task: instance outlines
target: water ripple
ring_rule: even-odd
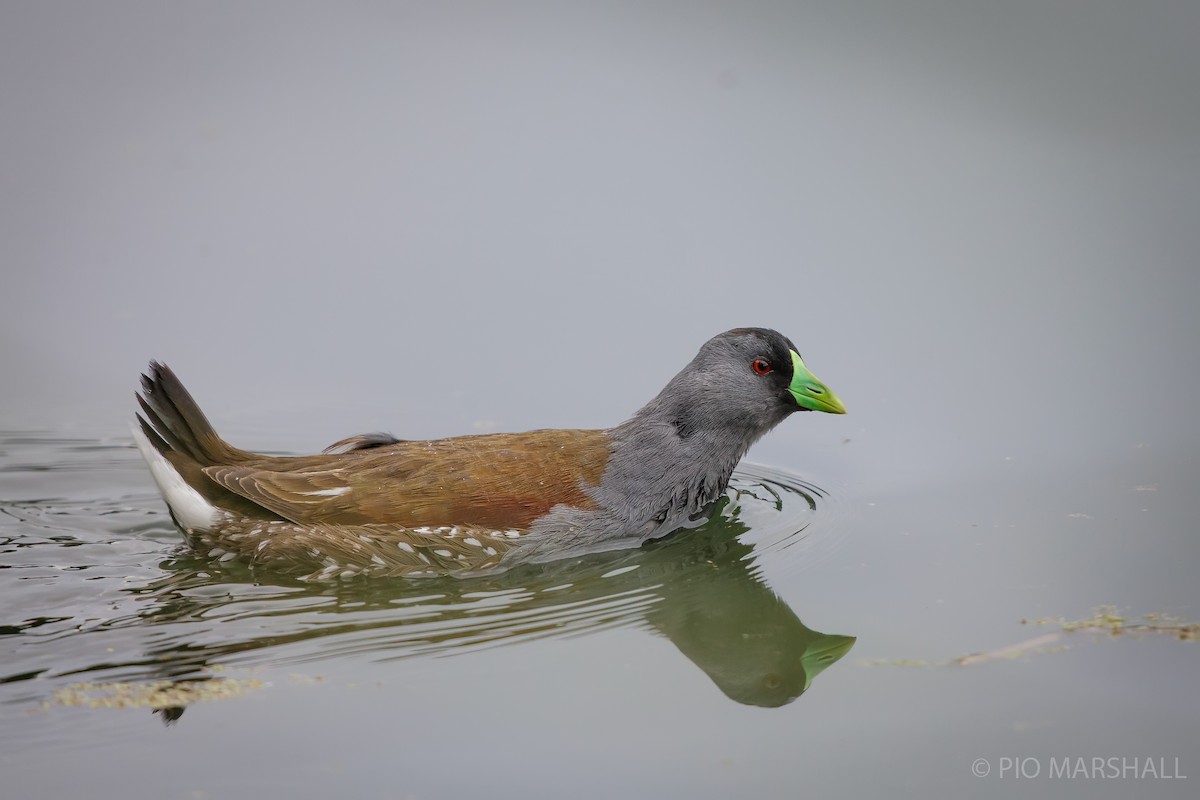
[[[810,631],[763,582],[762,571],[802,569],[837,544],[840,508],[828,491],[786,472],[746,463],[736,472],[719,512],[705,524],[644,546],[465,579],[372,579],[312,585],[236,563],[219,564],[186,551],[132,449],[119,444],[20,436],[0,439],[0,468],[19,478],[10,497],[0,497],[0,567],[9,577],[0,587],[0,641],[5,650],[0,703],[28,702],[44,697],[69,680],[136,681],[203,678],[216,668],[348,663],[462,653],[554,637],[590,635],[617,627],[639,627],[668,638],[727,694],[742,702],[773,706],[794,698],[831,657],[835,661],[853,640]]]

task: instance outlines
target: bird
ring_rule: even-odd
[[[366,575],[403,576],[470,575],[632,546],[701,524],[728,484],[734,468],[752,444],[797,410],[845,414],[843,401],[808,369],[793,342],[778,332],[765,328],[738,328],[713,336],[657,395],[625,421],[610,429],[544,429],[515,433],[476,434],[429,440],[402,440],[381,432],[348,437],[315,455],[271,456],[238,449],[221,438],[172,369],[152,360],[135,396],[140,410],[130,428],[174,522],[194,550],[219,562],[236,561],[298,573],[303,580],[338,580]]]

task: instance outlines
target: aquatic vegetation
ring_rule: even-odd
[[[255,679],[219,679],[182,681],[162,680],[142,682],[75,683],[56,691],[52,696],[54,705],[96,708],[147,708],[158,710],[181,708],[195,702],[230,699],[265,686],[263,681]]]
[[[872,666],[934,667],[945,666],[969,666],[998,660],[1012,660],[1035,654],[1048,654],[1067,650],[1069,645],[1061,644],[1065,634],[1080,632],[1101,633],[1116,636],[1131,634],[1169,634],[1182,641],[1200,641],[1200,624],[1188,622],[1182,618],[1162,613],[1148,613],[1134,620],[1120,614],[1118,607],[1107,605],[1097,607],[1090,618],[1075,620],[1056,618],[1020,619],[1021,625],[1057,625],[1060,631],[1044,634],[993,650],[969,653],[946,661],[934,661],[923,659],[877,659],[867,663]]]
[[[1133,620],[1120,614],[1118,607],[1108,605],[1096,607],[1091,617],[1077,620],[1068,620],[1064,618],[1055,618],[1021,619],[1021,625],[1056,625],[1064,632],[1087,631],[1097,633],[1107,633],[1114,636],[1130,633],[1164,633],[1173,635],[1180,640],[1195,641],[1200,637],[1200,623],[1191,623],[1181,618],[1161,613],[1144,614],[1139,620]]]

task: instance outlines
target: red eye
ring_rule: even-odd
[[[759,375],[766,375],[771,372],[772,372],[773,368],[769,361],[760,358],[753,361],[751,366],[755,373]]]

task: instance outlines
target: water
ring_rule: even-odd
[[[1000,522],[980,515],[947,521],[912,496],[852,498],[778,470],[743,464],[717,517],[695,531],[638,548],[466,580],[359,579],[316,585],[194,555],[182,547],[136,451],[124,437],[93,439],[9,430],[0,438],[3,532],[0,566],[9,603],[0,630],[5,655],[0,680],[0,745],[19,777],[16,796],[79,790],[51,765],[64,758],[106,796],[218,796],[246,791],[248,776],[275,774],[268,791],[313,797],[346,783],[383,787],[388,763],[403,762],[413,794],[483,790],[487,779],[452,767],[455,749],[473,748],[488,769],[503,771],[506,788],[539,796],[591,774],[597,796],[639,789],[669,767],[671,783],[702,795],[748,784],[770,796],[794,759],[825,766],[806,780],[833,792],[856,755],[882,761],[915,782],[922,770],[944,770],[964,792],[982,785],[969,771],[979,757],[996,769],[1051,769],[1050,758],[1131,753],[1192,762],[1196,727],[1194,709],[1159,687],[1185,684],[1194,669],[1195,645],[1167,632],[1101,634],[1020,623],[1056,611],[1087,617],[1090,603],[1134,602],[1136,612],[1184,612],[1154,586],[1120,587],[1109,573],[1115,563],[1133,571],[1143,545],[1118,531],[1096,531],[1106,508],[1064,514],[1053,524],[1068,540],[1056,549],[1034,496]],[[1192,461],[1157,472],[1142,464],[1115,509],[1154,519],[1154,511],[1128,506],[1180,490],[1174,480]],[[618,753],[624,770],[587,773],[601,747]],[[1005,478],[998,472],[979,495],[959,501],[979,510]],[[853,780],[859,791],[884,790],[874,773]],[[1038,557],[993,569],[1016,551]],[[133,756],[147,780],[128,781]],[[1181,582],[1196,563],[1184,559]],[[1196,546],[1187,536],[1176,554]]]
[[[756,560],[793,549],[813,554],[827,547],[834,528],[822,490],[786,475],[748,465],[736,476],[717,515],[694,532],[638,549],[526,568],[493,577],[435,580],[345,580],[316,585],[236,563],[221,563],[186,550],[155,496],[141,492],[140,458],[126,446],[12,433],[0,442],[8,475],[33,479],[48,471],[74,476],[103,496],[74,500],[51,497],[8,497],[3,500],[6,536],[3,568],[12,570],[29,618],[11,617],[3,632],[11,649],[0,681],[10,690],[4,701],[19,706],[44,701],[102,706],[113,692],[109,684],[204,681],[229,668],[278,667],[362,658],[373,662],[461,653],[551,636],[570,636],[617,627],[647,628],[669,639],[731,698],[751,705],[780,706],[798,698],[815,675],[849,650],[854,638],[814,633],[762,582]],[[119,474],[133,478],[126,487],[111,483]],[[164,701],[142,700],[142,706],[165,708]],[[271,620],[270,635],[263,636],[264,619]]]
[[[692,531],[638,548],[512,570],[499,576],[464,579],[363,579],[315,584],[194,555],[185,548],[148,480],[140,457],[129,443],[9,431],[0,436],[0,471],[4,476],[2,562],[10,604],[0,631],[5,653],[0,683],[1,747],[7,754],[28,749],[30,741],[53,742],[72,730],[72,762],[96,776],[106,770],[109,726],[125,717],[141,738],[176,734],[161,727],[188,728],[211,707],[256,715],[283,690],[326,684],[382,690],[406,671],[398,662],[425,664],[453,656],[465,662],[514,659],[541,643],[594,642],[598,654],[625,636],[666,640],[677,652],[667,672],[700,688],[696,675],[707,677],[706,695],[749,707],[778,708],[793,702],[854,647],[854,636],[813,630],[764,582],[761,560],[789,570],[827,558],[840,543],[838,504],[821,489],[795,476],[750,464],[741,466],[714,518]],[[418,667],[426,692],[453,698],[464,693]],[[220,795],[222,782],[203,778],[195,786]],[[611,660],[598,674],[622,668],[622,659]],[[506,680],[497,681],[505,695],[513,690]],[[58,747],[35,751],[51,757]]]
[[[0,137],[6,154],[0,198],[0,744],[0,796],[17,798],[394,797],[1193,797],[1200,772],[1199,645],[1185,635],[1200,618],[1196,485],[1200,485],[1199,362],[1200,54],[1196,3],[861,3],[585,5],[404,4],[298,7],[5,4],[0,10]],[[847,416],[794,415],[753,448],[721,516],[703,529],[650,546],[486,579],[305,584],[188,554],[129,439],[137,374],[152,357],[171,363],[224,437],[249,450],[307,454],[349,434],[384,429],[404,438],[617,424],[644,403],[716,332],[746,324],[779,328],[848,406]],[[1153,759],[1158,775],[1054,774],[1064,758]]]

